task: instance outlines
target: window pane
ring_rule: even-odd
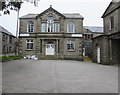
[[[41,32],[46,32],[46,24],[44,23],[42,23],[41,28]]]
[[[60,30],[59,31],[60,27],[60,24],[59,23],[55,23],[55,32],[59,32]]]
[[[27,41],[26,46],[27,44],[27,49],[33,49],[33,40],[27,40],[26,43]]]
[[[28,24],[28,32],[30,33],[34,32],[34,23],[31,21],[29,21]]]
[[[70,33],[74,33],[75,31],[75,23],[73,22],[69,22],[67,26],[69,26],[67,28],[67,32]]]
[[[75,42],[73,41],[67,41],[67,50],[73,50],[71,51],[75,50]]]
[[[54,32],[54,18],[52,17],[48,17],[47,26],[47,32]]]

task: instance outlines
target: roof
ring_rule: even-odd
[[[103,18],[110,13],[114,11],[119,8],[120,8],[120,0],[112,0],[103,14],[102,17]]]
[[[103,27],[97,26],[84,26],[85,29],[88,29],[93,32],[99,33],[103,33]]]
[[[39,14],[28,14],[21,17],[20,18],[20,19],[24,19],[29,18],[33,19],[43,15],[45,13],[49,11],[53,11],[61,16],[65,17],[66,18],[78,18],[83,19],[83,15],[82,17],[79,13],[62,13],[64,14],[60,13],[54,9],[50,6],[48,9],[43,12]]]
[[[0,32],[5,33],[7,34],[15,37],[14,35],[7,30],[1,26],[0,27]]]
[[[63,15],[67,18],[83,18],[81,19],[85,18],[78,13],[63,13]]]
[[[25,15],[19,18],[21,19],[22,17],[22,19],[29,18],[37,18],[35,17],[39,14],[29,14]]]
[[[85,18],[78,13],[63,13],[63,15],[67,18],[78,18],[82,19]],[[29,19],[33,19],[37,17],[39,15],[37,14],[29,14],[25,15],[21,17],[20,18],[20,19],[24,19],[28,18]]]

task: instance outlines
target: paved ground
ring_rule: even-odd
[[[0,62],[0,95],[1,95],[2,91],[2,62]]]
[[[8,93],[118,93],[118,67],[116,66],[109,66],[103,65],[87,62],[83,62],[67,60],[36,60],[20,59],[22,60],[17,60],[3,63],[3,92]]]

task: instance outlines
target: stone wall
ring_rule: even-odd
[[[104,33],[109,35],[118,31],[119,27],[118,25],[120,25],[117,23],[120,23],[119,20],[119,16],[118,18],[119,14],[118,16],[119,10],[116,10],[106,16],[104,18]],[[114,18],[114,28],[112,29],[110,29],[110,17],[113,16]],[[120,8],[119,7],[119,9],[120,9]]]
[[[104,35],[103,36],[99,36],[99,37],[93,39],[93,59],[92,57],[93,62],[97,63],[97,47],[100,47],[100,63],[105,64],[111,64],[109,58],[110,60],[109,56],[110,58],[109,44],[108,36]]]

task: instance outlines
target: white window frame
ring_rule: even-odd
[[[67,51],[75,51],[75,41],[68,40],[67,43]],[[69,47],[68,48],[68,46],[69,46]]]
[[[27,32],[30,33],[34,33],[34,25],[33,21],[28,21],[27,26]]]
[[[34,46],[33,46],[34,45],[34,42],[33,39],[28,39],[26,40],[26,48],[27,50],[33,50]],[[32,49],[30,44],[32,44]],[[28,46],[29,45],[29,46]],[[28,48],[29,47],[29,48]]]
[[[52,17],[48,17],[47,23],[47,32],[54,32],[54,18]],[[51,30],[48,31],[49,28]]]
[[[75,33],[75,23],[73,22],[68,22],[67,27],[67,33]]]
[[[55,27],[53,28],[55,28],[55,32],[60,32],[60,24],[59,23],[55,23]]]
[[[46,28],[47,24],[46,23],[42,23],[41,26],[41,32],[48,32],[46,31],[47,27]]]

